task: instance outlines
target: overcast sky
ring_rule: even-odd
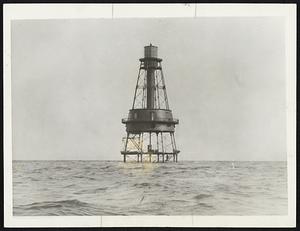
[[[194,160],[286,160],[285,89],[285,51],[284,24],[282,19],[273,17],[263,18],[241,18],[226,17],[220,18],[164,19],[95,19],[65,20],[20,20],[12,22],[12,84],[13,128],[13,159],[112,159],[121,160],[122,138],[125,134],[125,127],[121,122],[121,118],[125,118],[132,104],[133,96],[139,65],[139,60],[143,55],[143,47],[151,42],[158,47],[159,57],[163,59],[163,67],[170,107],[175,118],[179,118],[180,122],[176,129],[175,135],[178,147],[181,151],[179,159]]]

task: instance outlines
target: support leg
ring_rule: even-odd
[[[129,133],[127,133],[127,135],[125,143],[124,151],[126,152],[127,150],[128,141],[129,137]],[[126,154],[123,154],[123,161],[125,164],[126,160]]]
[[[174,143],[173,138],[173,133],[170,132],[170,136],[171,142],[173,153],[175,153]]]
[[[156,147],[158,153],[159,151],[159,141],[158,132],[156,132],[156,140],[157,138],[156,142],[157,140]]]
[[[173,135],[174,148],[177,153],[177,149],[175,139],[174,133],[171,134],[173,134],[172,137]]]
[[[125,143],[124,151],[126,152],[127,150],[128,141],[129,137],[129,133],[127,133],[127,135]]]
[[[163,156],[163,163],[164,161],[164,149],[163,136],[162,131],[161,133],[161,144]]]

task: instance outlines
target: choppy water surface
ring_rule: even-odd
[[[233,167],[231,162],[215,162],[205,161],[201,162],[155,163],[151,164],[143,163],[124,163],[116,161],[13,161],[13,213],[18,216],[47,215],[270,215],[287,214],[287,171],[286,162],[235,162]]]

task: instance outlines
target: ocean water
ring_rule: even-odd
[[[212,161],[183,161],[176,163],[124,163],[117,161],[13,161],[13,215],[19,216],[96,215],[287,215],[287,162],[235,162],[233,167],[232,162]]]

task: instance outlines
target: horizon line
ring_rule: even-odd
[[[12,161],[110,161],[119,162],[123,162],[123,160],[109,159],[12,159]],[[233,162],[255,162],[253,161],[262,162],[287,162],[287,160],[181,160],[177,162],[192,161],[212,161]],[[136,161],[132,161],[133,163]],[[172,162],[174,161],[170,161],[170,163]],[[147,163],[149,162],[145,162],[143,163]],[[167,161],[166,163],[168,163]]]

